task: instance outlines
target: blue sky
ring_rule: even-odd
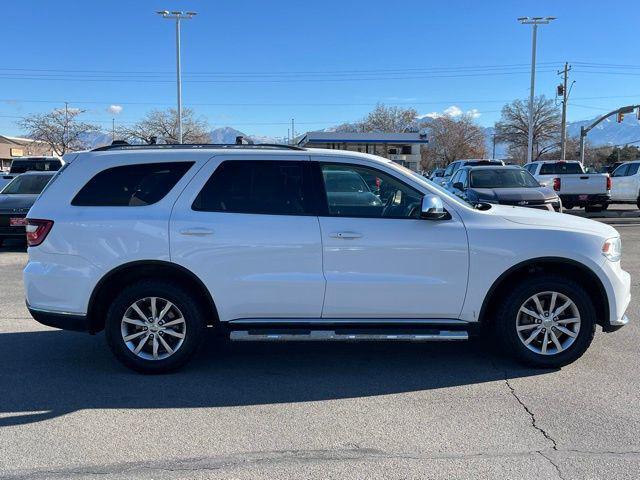
[[[591,118],[603,111],[631,103],[640,103],[640,53],[637,27],[640,16],[639,0],[490,1],[322,1],[192,1],[170,0],[50,1],[6,0],[3,10],[3,63],[0,74],[0,134],[20,134],[14,122],[25,114],[63,106],[63,102],[87,110],[83,118],[110,129],[112,114],[106,110],[111,104],[123,107],[115,117],[117,123],[133,122],[150,109],[175,105],[175,72],[174,24],[153,14],[157,10],[196,10],[199,16],[183,23],[183,101],[208,121],[212,128],[229,125],[250,134],[285,136],[290,119],[295,117],[297,132],[322,128],[363,117],[378,102],[414,107],[422,114],[441,111],[454,106],[463,111],[477,111],[479,124],[493,125],[504,102],[528,96],[531,30],[515,21],[518,16],[558,16],[558,20],[539,29],[537,92],[552,96],[559,79],[555,72],[565,60],[573,64],[573,104],[569,112],[569,120]]]

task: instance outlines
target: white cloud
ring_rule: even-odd
[[[474,108],[466,111],[464,111],[459,107],[455,105],[451,105],[445,109],[441,112],[432,112],[424,114],[418,115],[418,119],[429,118],[435,119],[444,116],[448,116],[453,118],[458,117],[464,114],[468,115],[472,118],[477,118],[481,116],[480,110]]]
[[[114,115],[117,115],[122,112],[123,108],[122,106],[118,105],[111,105],[106,109],[108,113],[110,113]]]

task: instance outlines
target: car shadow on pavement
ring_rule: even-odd
[[[196,357],[184,369],[169,375],[145,376],[128,370],[115,361],[107,347],[103,335],[91,336],[79,333],[49,330],[32,332],[0,334],[0,351],[3,359],[0,374],[0,427],[38,422],[83,409],[204,408],[328,400],[400,393],[503,380],[508,371],[509,378],[546,374],[550,371],[523,368],[506,359],[487,352],[474,343],[432,343],[428,344],[390,343],[288,343],[284,344],[232,343],[211,336]]]

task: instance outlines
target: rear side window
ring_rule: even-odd
[[[169,163],[157,163],[129,165],[110,168],[103,171],[94,176],[80,191],[70,203],[75,206],[144,206],[158,202],[170,191],[191,166],[194,162],[173,162]]]
[[[11,165],[10,170],[10,174],[17,174],[24,173],[28,171],[58,171],[62,165],[61,160],[51,159],[31,159],[29,160],[14,160]]]
[[[541,165],[540,175],[571,174],[583,174],[584,172],[580,164],[578,163],[565,163],[559,162],[557,163],[546,163]]]
[[[636,174],[637,173],[640,166],[640,163],[632,163],[634,164],[629,164],[627,175],[631,176]]]
[[[219,165],[196,198],[192,206],[192,210],[201,211],[282,215],[301,215],[314,214],[313,192],[309,180],[309,175],[304,174],[309,162],[291,161],[225,161]]]

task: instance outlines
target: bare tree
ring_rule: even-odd
[[[83,149],[90,146],[90,134],[100,132],[99,127],[89,123],[81,122],[78,117],[85,111],[75,108],[66,108],[62,109],[56,109],[48,113],[38,113],[30,115],[17,123],[23,129],[28,137],[34,140],[46,143],[56,155],[61,156],[70,151]]]
[[[120,139],[126,140],[132,143],[151,143],[153,137],[159,142],[170,144],[178,143],[178,117],[176,109],[171,108],[163,111],[157,110],[150,111],[143,119],[130,126],[125,126],[118,129],[117,136]],[[210,133],[206,121],[195,117],[193,110],[186,108],[182,112],[183,143],[206,143],[210,142]]]
[[[497,141],[508,144],[509,152],[512,158],[523,161],[526,159],[529,125],[529,101],[516,100],[503,107],[500,121],[495,126]],[[544,96],[539,96],[534,99],[533,112],[534,121],[533,130],[534,160],[558,147],[560,136],[560,114],[552,99],[548,99]]]
[[[414,109],[405,109],[395,106],[386,106],[382,104],[377,104],[375,108],[363,119],[354,123],[348,123],[342,124],[336,127],[335,131],[340,132],[360,132],[362,133],[369,132],[403,133],[417,131],[417,111]]]
[[[424,124],[428,131],[428,137],[429,143],[423,148],[421,166],[425,169],[429,169],[434,165],[446,165],[456,160],[466,158],[482,158],[486,155],[485,135],[482,129],[476,124],[471,115],[450,116],[446,115],[435,118]]]

